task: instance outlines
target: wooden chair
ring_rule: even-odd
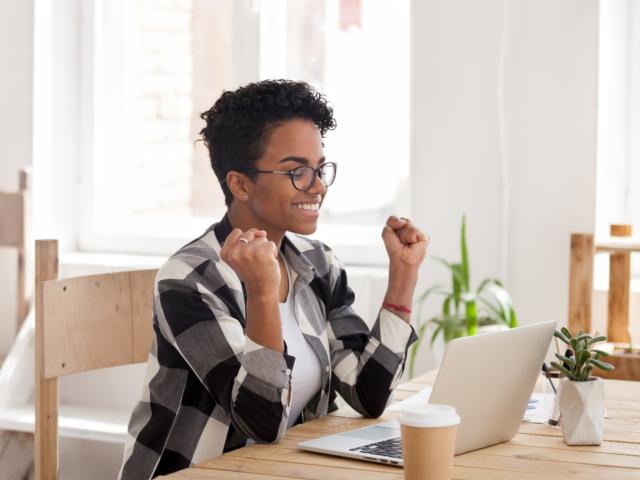
[[[18,256],[17,267],[17,301],[16,332],[18,332],[28,313],[31,303],[26,292],[26,255],[25,248],[27,236],[29,189],[29,174],[27,170],[19,170],[19,191],[10,193],[0,192],[0,247],[9,247],[16,248]]]
[[[58,479],[58,378],[65,375],[115,366],[146,362],[152,339],[152,322],[153,284],[157,270],[140,270],[70,278],[58,279],[58,245],[56,240],[37,240],[36,245],[36,323],[35,327],[36,345],[36,384],[35,475],[37,480]]]
[[[631,257],[632,252],[640,252],[640,242],[631,238],[632,230],[630,225],[611,225],[610,230],[611,238],[594,244],[593,234],[571,234],[571,249],[569,295],[569,329],[575,333],[580,330],[591,332],[592,299],[593,289],[593,263],[595,254],[608,254],[610,258],[610,267],[608,301],[607,334],[612,355],[606,359],[617,367],[613,372],[598,371],[598,376],[626,380],[640,380],[640,354],[624,351],[629,345]]]

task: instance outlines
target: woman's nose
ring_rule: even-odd
[[[320,177],[317,173],[315,176],[314,174],[314,181],[311,187],[307,192],[323,194],[326,193],[328,186],[327,188],[321,180]]]

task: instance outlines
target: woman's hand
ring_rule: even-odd
[[[391,216],[387,221],[382,233],[382,237],[390,260],[390,266],[396,266],[400,268],[407,267],[414,267],[417,269],[425,258],[429,240],[427,236],[420,230],[408,219]]]
[[[400,306],[410,310],[413,300],[413,296],[417,282],[419,268],[426,255],[429,238],[407,219],[390,216],[383,230],[382,237],[390,260],[389,269],[389,282],[383,304]],[[394,313],[410,323],[410,314],[405,311],[396,311]]]
[[[280,269],[277,259],[278,252],[275,243],[267,239],[266,232],[262,230],[252,229],[245,232],[239,229],[234,229],[228,236],[220,252],[221,259],[231,267],[245,284],[249,296],[273,296],[277,298],[281,277]]]

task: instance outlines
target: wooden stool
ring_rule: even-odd
[[[612,378],[630,380],[640,380],[640,353],[629,351],[629,321],[631,262],[631,252],[640,252],[640,242],[631,239],[632,231],[631,225],[610,225],[611,238],[594,244],[593,234],[571,234],[570,280],[569,287],[569,329],[575,334],[580,330],[591,333],[592,298],[593,290],[593,258],[596,253],[606,253],[610,255],[610,277],[609,281],[607,334],[613,354],[606,360],[617,367],[613,372],[598,371],[598,376],[605,378]]]

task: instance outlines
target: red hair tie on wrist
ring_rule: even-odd
[[[383,303],[383,308],[389,309],[404,313],[412,313],[412,309],[408,307],[401,305],[394,304],[388,303]]]

